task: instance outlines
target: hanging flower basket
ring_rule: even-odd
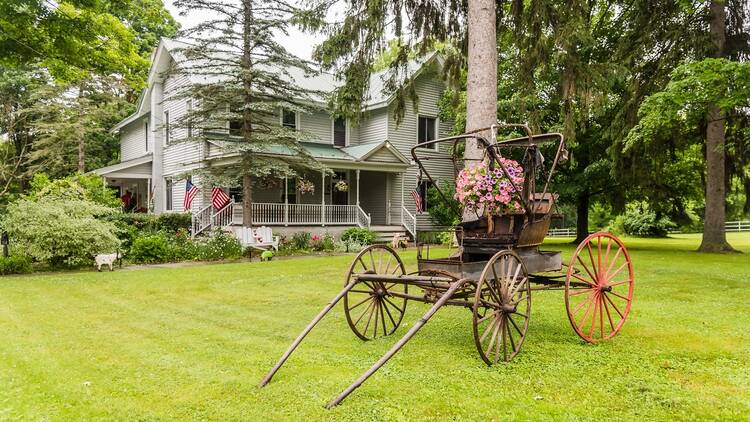
[[[297,189],[300,193],[301,194],[313,194],[315,190],[315,186],[314,185],[311,181],[303,179],[298,179],[297,182]]]
[[[488,219],[488,225],[491,229],[493,215],[501,214],[508,211],[521,209],[521,205],[514,197],[515,191],[513,184],[521,189],[524,182],[523,169],[519,163],[513,160],[501,157],[500,161],[507,170],[507,176],[498,164],[494,169],[490,169],[487,160],[468,166],[460,171],[456,180],[456,190],[455,197],[467,210],[483,212]]]
[[[344,180],[338,180],[340,181],[336,182],[334,186],[337,191],[342,192],[346,192],[349,190],[349,186],[347,182]]]

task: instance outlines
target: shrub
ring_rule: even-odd
[[[445,198],[440,194],[435,186],[430,186],[427,191],[427,202],[429,205],[429,218],[435,225],[442,226],[452,226],[457,225],[460,221],[460,217],[455,213],[460,212],[461,206],[459,202],[454,198],[455,192],[455,184],[446,180],[441,183],[441,190],[445,196]]]
[[[315,251],[334,251],[334,241],[333,237],[327,234],[322,236],[315,235],[311,237],[310,246]]]
[[[349,228],[342,234],[341,239],[344,242],[350,242],[357,243],[361,245],[369,245],[373,243],[377,237],[377,234],[373,231],[367,228]]]
[[[353,241],[344,241],[340,240],[337,242],[335,242],[334,249],[337,252],[358,252],[365,248],[368,245],[363,245],[357,242]]]
[[[311,236],[309,232],[298,232],[294,233],[289,243],[289,248],[293,250],[299,251],[304,250],[309,250],[310,246]]]
[[[157,216],[154,225],[154,230],[163,230],[169,232],[175,233],[181,230],[190,230],[192,222],[192,214],[188,212],[186,213],[163,213]]]
[[[99,218],[115,211],[111,208],[85,199],[65,198],[51,196],[37,202],[27,199],[18,200],[8,206],[6,215],[2,223],[3,227],[8,233],[11,243],[23,254],[37,261],[48,263],[54,266],[64,265],[69,266],[91,265],[96,254],[115,252],[121,244],[116,236],[117,227],[110,221]]]
[[[201,260],[209,260],[232,259],[243,257],[243,249],[238,239],[232,234],[219,230],[215,230],[207,237],[201,238],[194,241],[195,254],[195,258]]]
[[[141,235],[134,239],[128,256],[131,261],[138,263],[156,263],[167,262],[173,259],[174,255],[167,235],[163,233],[148,233]]]
[[[669,231],[676,227],[668,218],[657,218],[656,213],[645,207],[630,207],[626,213],[617,217],[611,225],[611,230],[616,233],[625,233],[629,235],[643,237],[666,237]]]
[[[107,187],[100,176],[75,174],[61,179],[51,180],[44,173],[36,173],[30,184],[30,189],[26,198],[34,202],[52,198],[90,201],[103,206],[116,209],[120,209],[122,203],[113,190]]]
[[[0,275],[23,274],[31,273],[33,271],[31,259],[25,256],[19,255],[12,255],[8,257],[4,257],[0,256]]]

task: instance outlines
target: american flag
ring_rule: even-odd
[[[424,205],[421,194],[420,193],[417,189],[411,190],[411,194],[414,200],[416,206],[416,210],[418,214],[422,214],[424,210]]]
[[[186,211],[191,209],[192,203],[193,200],[198,191],[198,188],[192,182],[190,178],[188,178],[186,183],[184,201],[184,210]]]
[[[223,189],[215,187],[212,190],[212,204],[215,210],[219,210],[223,208],[230,203],[230,197],[225,193]]]

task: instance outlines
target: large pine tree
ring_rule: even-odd
[[[318,14],[281,0],[179,0],[174,3],[182,9],[191,13],[202,12],[215,17],[185,31],[180,35],[184,43],[177,51],[178,60],[173,72],[191,75],[192,80],[202,79],[174,96],[193,99],[193,109],[176,122],[176,126],[193,127],[192,137],[186,142],[203,142],[220,137],[227,153],[235,153],[239,159],[230,165],[208,165],[199,171],[209,182],[231,186],[241,185],[243,190],[243,225],[252,226],[252,203],[253,185],[258,182],[298,176],[306,169],[319,169],[323,168],[299,142],[305,138],[305,134],[279,124],[279,113],[283,110],[298,112],[311,112],[319,108],[323,94],[300,86],[299,79],[315,75],[316,69],[310,63],[289,53],[275,38],[276,34],[285,33],[291,24],[305,25],[313,23],[318,19]],[[232,122],[231,129],[226,129],[226,121]],[[281,154],[267,154],[272,151],[281,151]]]

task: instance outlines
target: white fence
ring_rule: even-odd
[[[737,232],[750,231],[750,220],[746,221],[729,221],[725,223],[725,230],[728,232]]]
[[[576,229],[574,228],[561,228],[557,229],[550,229],[548,232],[547,237],[572,237],[576,236]]]
[[[746,221],[729,221],[725,222],[725,230],[728,232],[743,232],[750,231],[750,220]],[[572,237],[576,236],[576,228],[562,228],[560,229],[550,229],[548,232],[547,237]],[[676,234],[683,233],[679,230],[673,230],[668,233],[672,234]]]

